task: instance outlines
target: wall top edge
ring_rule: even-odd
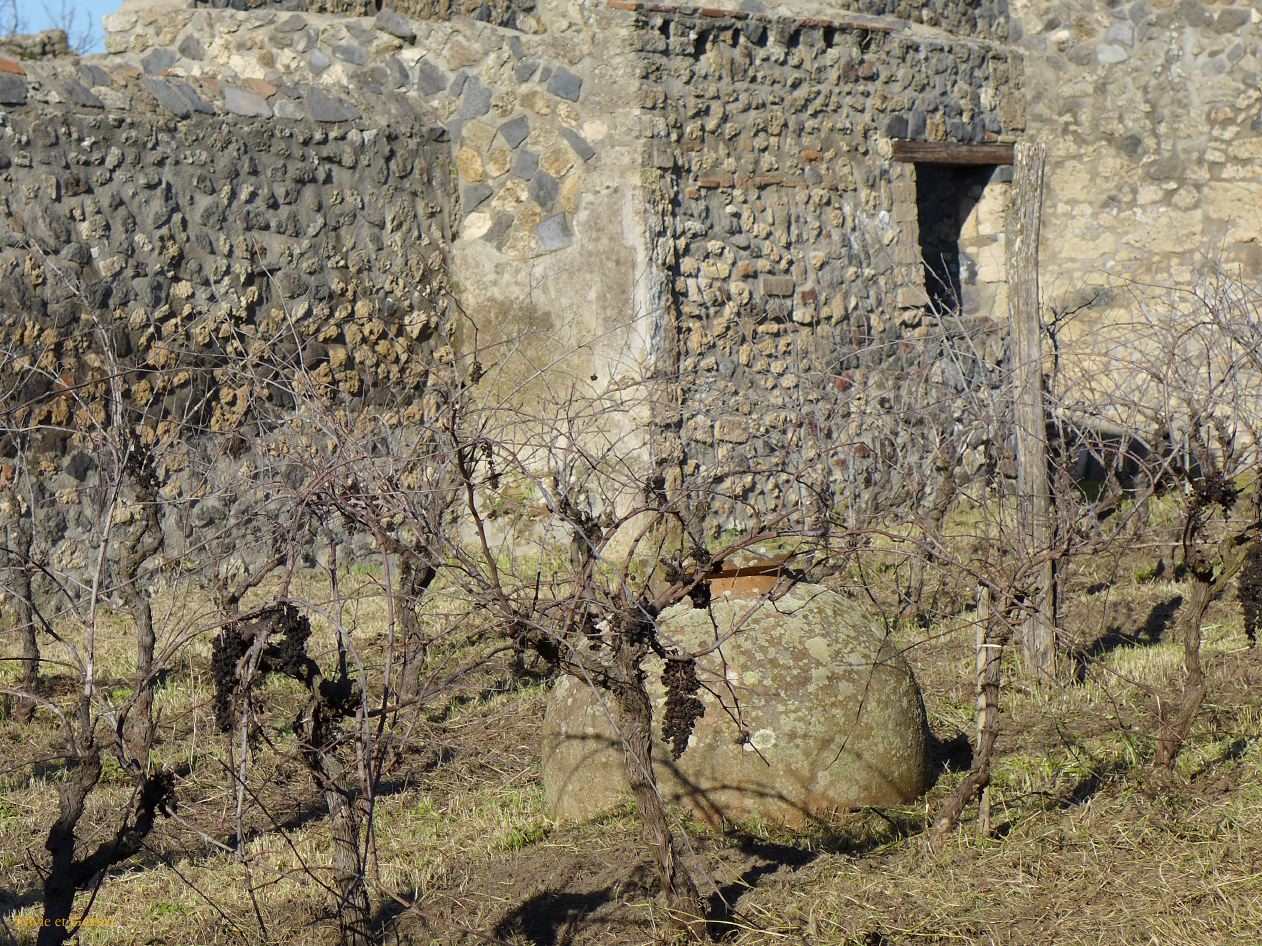
[[[895,16],[875,15],[856,12],[830,13],[815,8],[803,9],[782,5],[773,9],[756,11],[726,6],[654,2],[650,0],[605,0],[606,7],[612,10],[672,17],[723,20],[742,23],[789,24],[796,28],[821,28],[860,32],[908,35],[925,40],[959,42],[975,45],[1007,48],[1008,43],[971,32],[966,35],[941,26],[932,26]]]
[[[235,123],[245,119],[376,129],[396,127],[405,130],[414,141],[447,141],[448,131],[408,96],[355,94],[340,87],[335,93],[313,84],[280,85],[251,77],[230,83],[205,76],[149,74],[134,66],[112,62],[105,56],[99,62],[74,60],[23,62],[0,58],[0,112],[44,106],[63,112],[150,115],[165,119],[221,119]]]

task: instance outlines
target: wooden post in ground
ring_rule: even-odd
[[[1051,498],[1043,385],[1038,268],[1040,228],[1046,153],[1042,143],[1021,142],[1015,146],[1013,179],[1007,230],[1007,268],[1009,288],[1010,357],[1014,387],[1014,410],[1018,503],[1018,526],[1022,534],[1021,554],[1028,560],[1043,555],[1044,559],[1033,575],[1031,611],[1023,625],[1021,639],[1023,657],[1028,671],[1043,679],[1055,677],[1057,660],[1055,633],[1056,620],[1055,573],[1051,552],[1055,540]]]
[[[988,730],[993,727],[996,708],[991,702],[996,697],[999,678],[999,662],[991,644],[989,629],[991,618],[989,589],[982,585],[979,589],[977,613],[976,646],[976,669],[975,692],[977,706],[975,744],[979,749]],[[990,833],[990,792],[988,783],[982,787],[978,801],[977,833],[981,837],[988,837]]]

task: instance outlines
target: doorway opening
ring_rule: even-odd
[[[1006,272],[1004,252],[1004,220],[1011,169],[992,165],[965,166],[915,163],[917,242],[923,269],[923,286],[929,305],[934,311],[981,314],[1006,301]]]

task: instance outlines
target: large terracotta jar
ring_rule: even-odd
[[[696,662],[705,714],[698,720],[682,756],[674,761],[660,730],[667,696],[661,683],[662,661],[656,657],[644,663],[654,706],[656,770],[665,800],[685,804],[709,823],[763,819],[795,827],[861,806],[902,804],[916,798],[929,786],[928,733],[921,693],[906,660],[886,634],[884,624],[860,603],[816,585],[801,583],[776,596],[734,589],[714,595],[708,608],[693,608],[686,602],[663,613],[659,623],[661,638],[691,653],[713,648]],[[553,688],[545,720],[543,775],[546,803],[554,818],[588,821],[630,798],[608,694],[594,690],[585,682],[567,676]]]

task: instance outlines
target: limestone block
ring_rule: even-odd
[[[711,646],[739,623],[739,630],[716,651],[697,660],[704,710],[678,762],[657,734],[656,770],[665,798],[688,806],[709,823],[762,818],[794,827],[863,805],[904,804],[920,795],[929,784],[928,731],[921,696],[909,666],[884,634],[882,622],[860,603],[814,585],[798,584],[774,602],[722,595],[707,609],[692,609],[687,601],[663,613],[660,620],[662,637],[688,650]],[[546,712],[543,754],[545,805],[554,816],[568,821],[593,819],[629,797],[608,694],[566,677],[556,684]],[[666,695],[660,681],[663,662],[655,657],[645,663],[656,722],[664,718]]]

